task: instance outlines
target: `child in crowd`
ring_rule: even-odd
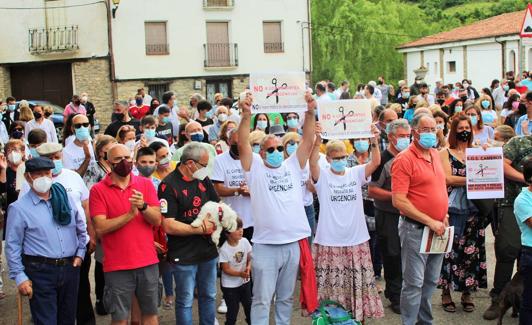
[[[237,220],[237,230],[227,234],[227,240],[221,247],[219,251],[219,259],[222,272],[221,279],[221,287],[226,304],[227,304],[226,325],[232,325],[236,323],[240,303],[242,303],[246,319],[247,324],[250,324],[251,296],[251,285],[250,281],[251,269],[251,256],[252,248],[248,240],[243,237],[243,222],[239,217]]]

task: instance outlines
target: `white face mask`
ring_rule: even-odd
[[[43,176],[33,180],[33,184],[32,186],[35,191],[42,194],[47,192],[50,190],[52,183],[52,178],[51,178],[47,176]]]
[[[20,152],[16,151],[9,152],[8,159],[12,164],[17,165],[22,161],[22,155]]]
[[[135,140],[131,140],[127,141],[124,145],[131,151],[129,152],[133,152],[135,147]]]
[[[193,178],[194,178],[198,180],[202,181],[208,176],[208,172],[207,168],[203,167],[197,170],[193,173]]]
[[[81,99],[82,102],[87,102],[88,101],[88,97],[86,96],[82,96]]]
[[[218,121],[222,122],[222,123],[226,121],[228,117],[228,115],[224,113],[222,113],[218,115]]]

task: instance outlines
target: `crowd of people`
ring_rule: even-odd
[[[111,122],[102,134],[93,133],[96,110],[86,94],[75,95],[65,108],[63,134],[57,134],[49,108],[8,97],[1,107],[0,137],[3,147],[0,157],[0,181],[2,185],[5,249],[9,278],[15,281],[21,295],[28,296],[34,324],[95,324],[95,314],[111,316],[112,324],[158,324],[159,308],[174,309],[176,324],[192,324],[194,298],[198,300],[199,324],[216,324],[216,312],[225,314],[225,324],[236,324],[241,304],[247,324],[268,324],[273,303],[275,324],[290,324],[298,273],[301,281],[301,307],[308,317],[322,301],[336,301],[358,321],[384,317],[385,309],[380,293],[390,302],[389,311],[400,314],[403,324],[433,324],[431,299],[436,289],[441,289],[441,309],[451,313],[458,311],[451,292],[461,292],[460,303],[464,312],[476,311],[472,292],[488,286],[485,236],[489,224],[494,234],[496,262],[491,304],[482,317],[493,320],[500,316],[499,297],[512,275],[517,260],[524,286],[520,313],[521,325],[532,322],[532,185],[532,90],[532,73],[523,73],[522,78],[511,75],[478,91],[468,79],[448,85],[438,81],[432,90],[420,77],[411,86],[400,80],[397,91],[382,78],[358,85],[352,94],[346,80],[338,88],[331,81],[322,81],[306,91],[307,112],[252,114],[253,97],[250,91],[243,92],[237,101],[217,93],[212,104],[197,93],[192,95],[188,106],[179,106],[174,92],[168,91],[158,100],[141,90],[127,101],[114,101]],[[318,111],[323,100],[368,99],[372,110],[371,138],[334,140],[322,139]],[[503,147],[505,199],[467,200],[465,149]],[[205,219],[199,228],[190,226],[208,201],[228,203],[238,216],[236,232],[224,232],[219,246],[210,237],[216,225]],[[450,253],[426,255],[419,252],[425,226],[441,237],[448,226],[454,226],[454,240]],[[91,302],[91,277],[94,277],[96,302]],[[224,298],[217,304],[218,280]],[[382,290],[376,281],[383,276],[386,285]],[[0,276],[0,300],[6,296]],[[94,261],[94,274],[89,274]]]

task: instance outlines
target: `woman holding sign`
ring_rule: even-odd
[[[313,253],[318,289],[318,299],[323,300],[335,300],[351,311],[356,320],[363,321],[367,318],[378,318],[383,317],[383,309],[375,281],[369,243],[370,238],[364,214],[362,188],[368,181],[371,175],[378,167],[380,163],[380,154],[378,146],[378,130],[372,125],[372,130],[375,135],[371,140],[371,154],[373,158],[370,162],[351,168],[347,167],[347,154],[345,144],[341,141],[335,140],[327,142],[326,151],[326,158],[330,165],[320,167],[319,160],[319,148],[322,140],[318,134],[310,160],[311,177],[315,185],[321,208],[313,248]]]
[[[449,224],[455,227],[454,231],[455,235],[451,252],[445,254],[438,286],[442,289],[442,305],[444,310],[448,312],[455,312],[456,308],[450,293],[451,289],[462,292],[461,303],[465,312],[472,312],[475,308],[471,294],[478,288],[487,288],[487,277],[485,243],[485,231],[484,226],[478,216],[478,210],[467,198],[466,187],[466,177],[465,150],[473,146],[473,126],[470,119],[463,112],[454,116],[451,126],[448,140],[450,148],[440,151],[440,156],[445,173],[449,196]]]

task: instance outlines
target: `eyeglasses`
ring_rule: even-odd
[[[266,152],[270,153],[270,154],[274,152],[276,149],[279,152],[283,152],[284,150],[284,146],[278,146],[276,147],[271,147],[267,149],[266,148]]]
[[[205,168],[208,166],[208,165],[200,163],[199,161],[193,161],[196,163]]]
[[[83,123],[73,124],[73,127],[76,129],[78,129],[82,127],[82,126],[86,128],[89,127],[90,124],[87,122],[88,123]]]
[[[339,161],[343,160],[347,158],[347,156],[341,156],[339,157],[330,158],[334,161]]]
[[[437,128],[423,127],[425,128],[419,128],[417,129],[419,133],[435,133],[437,132]]]

